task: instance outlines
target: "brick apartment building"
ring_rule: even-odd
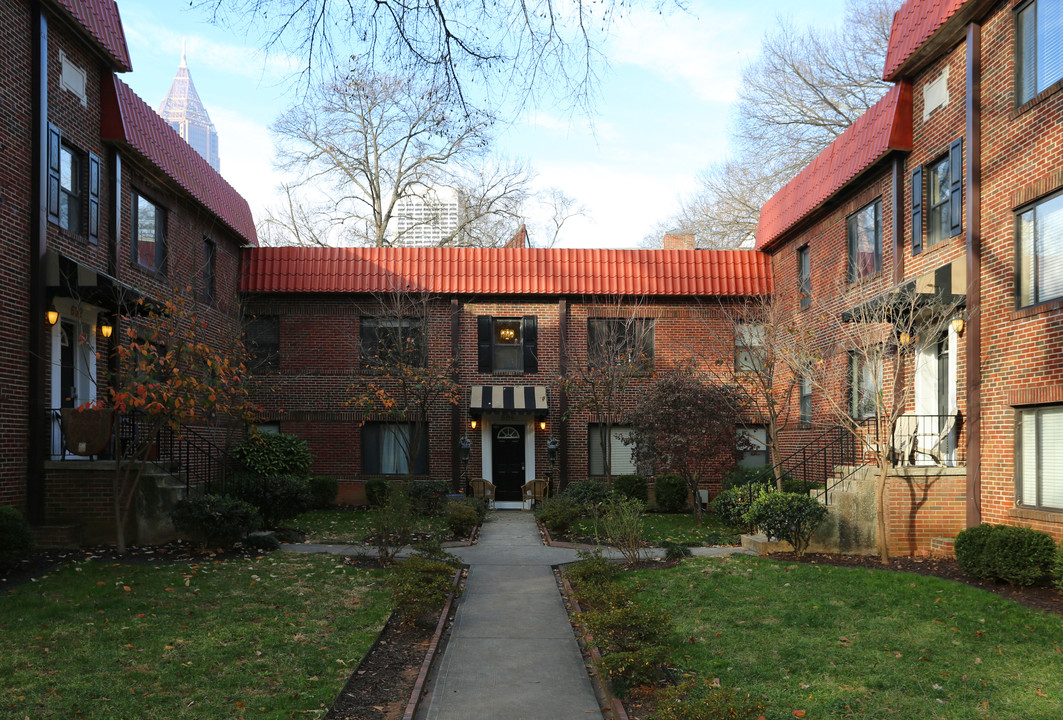
[[[906,409],[921,433],[933,436],[957,415],[961,421],[939,442],[944,469],[900,469],[889,485],[890,533],[894,547],[920,552],[978,522],[1029,525],[1063,537],[1063,468],[1056,453],[1063,435],[1063,388],[1061,370],[1063,294],[1058,256],[1063,252],[1062,172],[1063,54],[1054,2],[908,0],[895,16],[883,78],[896,84],[885,96],[763,207],[756,248],[771,255],[777,298],[826,337],[831,331],[822,320],[907,285],[955,298],[954,319],[934,344],[907,361],[904,382],[910,384]],[[806,412],[809,427],[832,422],[823,397],[812,396]],[[795,445],[810,433],[793,427],[790,435]]]
[[[732,368],[735,355],[734,332],[723,308],[772,290],[766,255],[746,251],[421,248],[259,248],[246,253],[241,286],[260,355],[267,359],[259,375],[259,397],[268,427],[304,437],[316,457],[313,471],[341,478],[344,500],[360,502],[362,485],[369,476],[403,476],[409,468],[402,458],[395,459],[393,428],[351,405],[355,390],[380,373],[367,349],[378,342],[387,323],[423,326],[427,367],[452,362],[459,391],[456,404],[438,398],[429,412],[427,444],[412,469],[415,476],[451,481],[462,476],[492,480],[502,507],[521,507],[520,487],[529,480],[551,478],[557,483],[605,475],[599,422],[586,401],[588,386],[559,382],[600,360],[603,346],[638,347],[648,369],[629,380],[611,402],[616,422],[653,379],[650,370],[693,359],[710,369]],[[610,445],[612,475],[633,471],[630,448],[617,440]],[[389,309],[393,298],[405,295],[428,298],[424,311]],[[550,465],[547,444],[552,437],[560,442],[556,465]],[[462,464],[460,442],[466,435],[472,443],[467,468]],[[612,433],[622,436],[628,431],[620,425]]]
[[[13,0],[0,9],[7,45],[0,67],[4,80],[0,109],[5,120],[0,133],[6,156],[0,206],[0,242],[4,276],[1,312],[6,328],[0,347],[4,392],[0,415],[0,502],[22,508],[36,526],[66,526],[73,531],[64,541],[89,540],[106,536],[110,506],[110,474],[73,458],[64,448],[55,410],[103,398],[106,362],[130,322],[129,311],[138,298],[159,299],[192,287],[199,315],[216,339],[238,334],[238,300],[235,293],[241,246],[257,243],[248,204],[116,75],[132,68],[115,0]]]

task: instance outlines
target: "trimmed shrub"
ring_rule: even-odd
[[[990,560],[986,553],[986,545],[994,527],[990,524],[981,524],[962,531],[958,533],[954,541],[954,547],[957,563],[966,576],[978,579],[989,579],[993,577],[993,572]]]
[[[308,482],[304,477],[284,476],[256,476],[241,472],[233,477],[229,489],[229,494],[247,502],[257,508],[266,527],[271,529],[275,528],[283,521],[294,517],[305,511],[310,506],[311,496]]]
[[[543,500],[535,508],[535,517],[542,522],[551,533],[563,534],[568,533],[572,526],[580,516],[580,509],[573,500],[564,494]]]
[[[1056,551],[1054,559],[1053,574],[1054,584],[1057,589],[1063,590],[1063,544],[1061,544],[1060,548]]]
[[[477,515],[477,524],[483,524],[486,520],[489,508],[487,500],[482,498],[475,498],[466,496],[457,501],[470,506],[474,509]]]
[[[445,519],[452,535],[460,538],[469,537],[478,524],[477,514],[475,508],[465,502],[453,501],[447,504],[444,514]]]
[[[774,480],[770,467],[737,467],[724,475],[721,484],[723,490],[752,486],[757,489],[770,487],[774,485]],[[785,479],[789,474],[784,474]]]
[[[616,547],[629,564],[637,564],[640,559],[640,552],[643,546],[645,505],[641,500],[612,498],[605,503],[603,514],[599,522],[602,532],[608,543]]]
[[[666,513],[678,513],[687,510],[689,490],[685,480],[678,475],[669,473],[657,477],[655,481],[655,495],[657,510]]]
[[[311,496],[311,507],[315,509],[326,509],[332,506],[335,502],[338,491],[338,480],[332,477],[324,476],[311,476],[309,479],[309,488]]]
[[[261,522],[259,514],[253,505],[243,500],[228,496],[204,495],[187,497],[177,502],[171,512],[171,518],[176,529],[201,545],[207,547],[230,547],[258,528]]]
[[[712,500],[711,505],[713,512],[722,520],[733,527],[740,528],[747,533],[752,532],[751,524],[746,520],[746,516],[751,508],[754,499],[759,495],[759,491],[755,489],[751,492],[748,486],[736,486],[722,491]]]
[[[981,579],[997,579],[1015,585],[1035,585],[1053,573],[1056,556],[1056,546],[1052,538],[1046,533],[1026,527],[983,524],[960,532],[957,536],[954,545],[959,566],[969,576]]]
[[[233,454],[239,460],[252,472],[264,476],[288,476],[305,477],[309,476],[312,457],[306,441],[295,435],[285,434],[261,433],[250,436],[234,449]]]
[[[463,561],[457,556],[445,550],[442,545],[439,539],[435,537],[426,537],[413,545],[413,549],[416,555],[425,559],[443,563],[455,569],[459,568],[463,565]]]
[[[1047,533],[1027,527],[1020,527],[998,524],[986,543],[986,553],[992,560],[994,576],[998,579],[1013,585],[1025,586],[1038,584],[1051,574],[1056,548],[1054,540]]]
[[[588,514],[595,508],[606,500],[609,495],[611,488],[604,483],[594,480],[580,480],[569,484],[562,494],[576,505],[581,513]]]
[[[624,474],[616,477],[613,483],[612,489],[614,493],[626,498],[638,500],[645,504],[648,500],[648,493],[646,479],[640,475],[634,474]]]
[[[678,561],[688,557],[692,556],[692,551],[688,546],[680,542],[670,541],[665,541],[662,545],[665,551],[665,559],[668,561]]]
[[[454,569],[448,564],[417,555],[413,555],[397,563],[388,581],[396,613],[404,623],[411,624],[435,625],[434,618],[425,617],[440,612],[449,594],[459,592],[453,583]]]
[[[410,499],[411,509],[415,514],[423,516],[440,516],[447,501],[447,496],[450,492],[450,485],[444,481],[422,480],[408,483],[405,487],[405,491]]]
[[[764,492],[754,499],[745,519],[769,536],[790,542],[798,556],[802,555],[807,548],[812,534],[828,515],[827,508],[809,496],[793,493],[781,493],[777,492]]]
[[[379,477],[374,477],[369,479],[365,483],[365,492],[369,505],[375,507],[379,507],[383,505],[391,488],[391,482],[385,478]]]
[[[243,539],[243,545],[248,548],[255,549],[264,552],[272,552],[280,549],[281,543],[275,535],[271,534],[251,534]]]
[[[615,690],[622,694],[632,686],[657,684],[662,674],[662,665],[669,655],[665,643],[673,631],[670,616],[666,613],[650,609],[634,600],[635,589],[625,586],[610,585],[600,587],[593,609],[580,615],[603,656],[603,668]]]
[[[11,506],[0,506],[0,571],[6,571],[16,566],[31,554],[35,545],[34,537],[31,526],[24,516],[15,508]]]

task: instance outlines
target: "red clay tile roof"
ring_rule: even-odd
[[[388,292],[396,289],[443,294],[476,295],[520,294],[546,295],[750,296],[772,293],[772,282],[768,255],[752,251],[596,249],[468,248],[347,248],[265,247],[244,251],[240,289],[245,292],[338,293]]]
[[[124,143],[172,179],[227,226],[250,244],[257,245],[257,233],[248,203],[235,189],[164,120],[123,82],[112,74],[103,80],[101,135],[103,139]]]
[[[110,59],[118,71],[127,72],[131,71],[132,67],[118,8],[115,0],[57,0],[58,5],[65,9],[74,20],[95,40],[99,47]]]
[[[755,248],[763,251],[782,235],[810,214],[864,171],[893,150],[912,150],[912,104],[910,83],[903,82],[898,84],[840,135],[795,177],[766,202],[760,212]]]
[[[883,74],[883,79],[894,80],[896,73],[911,56],[965,4],[966,0],[907,0],[895,14],[889,40]]]

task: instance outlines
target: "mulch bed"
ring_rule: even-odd
[[[824,554],[808,553],[799,558],[792,553],[771,553],[770,558],[806,563],[914,573],[957,581],[1001,595],[1032,609],[1063,615],[1063,593],[1051,587],[1041,586],[1024,587],[1007,585],[1003,583],[973,579],[964,575],[953,558],[921,558],[904,556],[893,558],[888,565],[881,563],[877,556]]]

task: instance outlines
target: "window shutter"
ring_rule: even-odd
[[[958,138],[950,144],[949,156],[950,190],[950,214],[951,236],[959,235],[962,231],[962,216],[963,152],[963,138]]]
[[[376,330],[376,321],[370,318],[364,317],[360,319],[360,330],[359,334],[360,344],[360,358],[363,363],[372,364],[378,351],[376,344],[377,335]]]
[[[88,163],[88,237],[90,242],[99,243],[99,216],[100,194],[100,158],[93,153],[89,153]]]
[[[524,373],[538,373],[537,344],[537,316],[524,316],[522,320],[523,360]]]
[[[477,316],[478,367],[478,372],[483,373],[491,373],[493,369],[492,355],[493,339],[493,318],[490,316]]]
[[[50,123],[48,127],[47,160],[48,171],[47,192],[47,208],[48,220],[55,223],[59,222],[60,167],[60,151],[61,135],[58,129]]]
[[[361,439],[361,450],[362,470],[363,474],[377,474],[381,472],[380,453],[380,425],[376,423],[367,423],[362,426]]]
[[[922,168],[920,165],[911,172],[911,194],[912,198],[911,209],[912,241],[912,252],[913,256],[918,254],[922,251],[923,241],[923,175]]]

